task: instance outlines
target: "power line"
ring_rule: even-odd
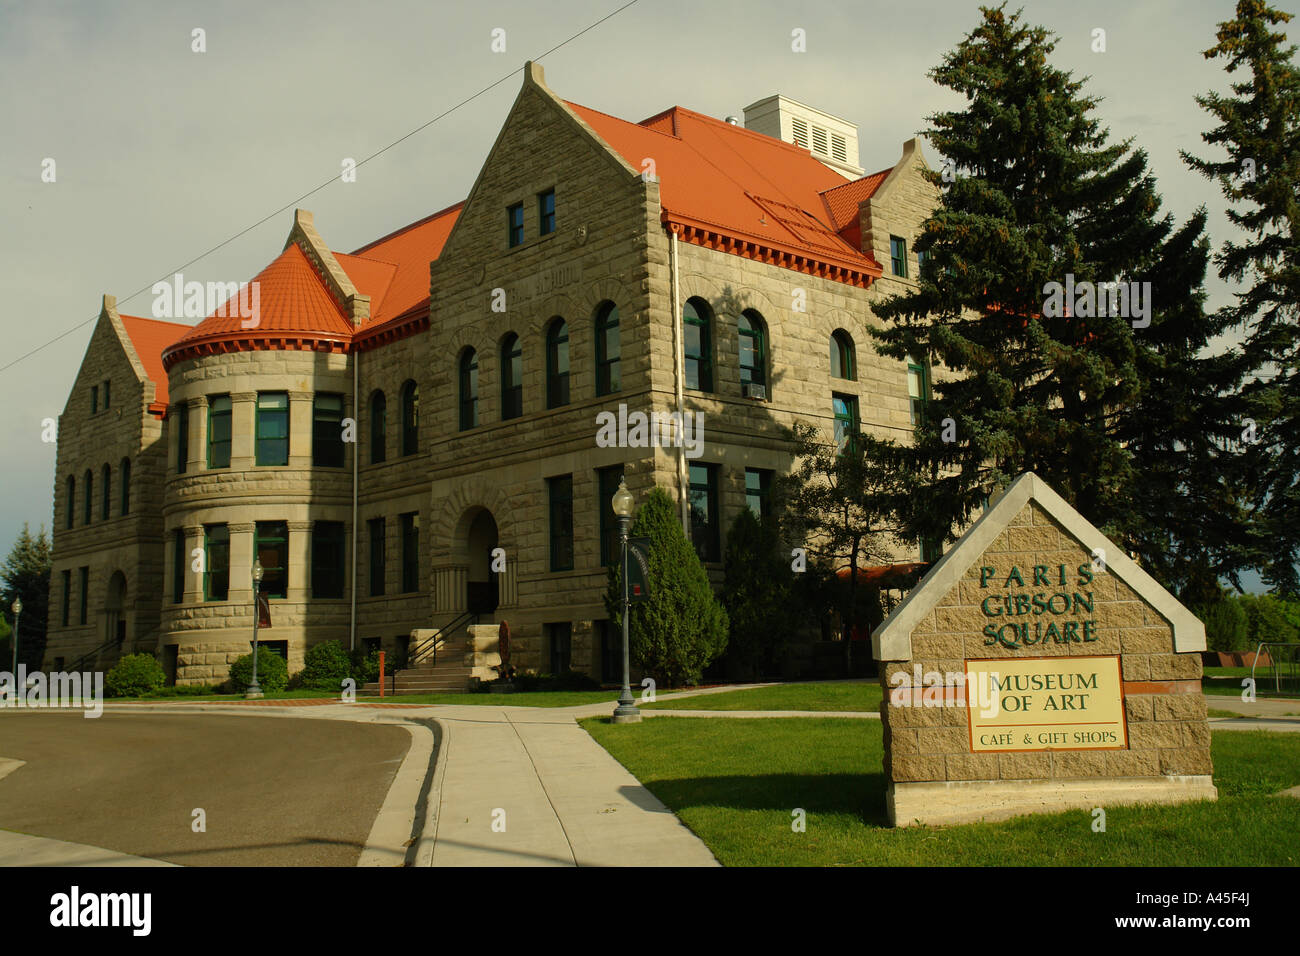
[[[286,211],[296,207],[304,200],[340,179],[337,174],[331,177],[294,200],[284,205],[185,263],[170,271],[120,300],[124,303],[149,290],[159,282],[163,282]],[[499,86],[521,71],[516,68],[492,83],[356,163],[354,168],[358,168]],[[623,5],[537,56],[534,60],[539,61],[594,29],[638,2],[638,0],[629,0]],[[0,372],[5,371],[98,319],[99,313],[93,317],[70,328],[1,367]]]

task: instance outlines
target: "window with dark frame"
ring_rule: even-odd
[[[92,415],[98,413],[98,386],[91,386],[90,392],[91,396],[91,408],[90,410]]]
[[[547,408],[551,409],[569,404],[570,397],[569,384],[570,365],[569,360],[569,339],[566,322],[562,319],[556,319],[550,326],[547,333],[546,358],[547,380]]]
[[[79,569],[80,600],[79,619],[80,625],[86,625],[88,621],[88,603],[89,575],[90,570],[89,566],[84,566]]]
[[[502,342],[501,351],[501,393],[502,420],[508,420],[522,416],[522,348],[518,335],[510,332]]]
[[[743,385],[749,384],[766,387],[766,334],[765,323],[757,313],[751,310],[745,310],[738,319],[740,380]]]
[[[907,277],[906,246],[906,242],[902,237],[890,235],[891,267],[893,275],[905,278]]]
[[[478,408],[478,370],[477,355],[475,349],[468,349],[462,354],[459,364],[459,428],[463,431],[476,427],[479,423]]]
[[[413,380],[409,380],[402,386],[402,456],[415,455],[418,451],[419,409],[419,397],[417,384]]]
[[[288,560],[288,527],[286,521],[255,522],[254,558],[256,562],[260,562],[263,569],[263,578],[259,590],[269,598],[286,598],[289,573]]]
[[[230,395],[214,395],[209,398],[207,467],[213,469],[229,467],[231,462],[232,432],[232,404]]]
[[[692,463],[689,467],[689,500],[692,534],[692,540],[701,561],[715,562],[720,560],[720,517],[718,502],[718,465]]]
[[[111,470],[109,464],[104,464],[101,473],[101,521],[107,521],[111,516]]]
[[[846,443],[852,443],[858,434],[860,421],[857,397],[833,392],[834,430],[834,438],[837,450],[841,452],[846,448]]]
[[[173,531],[172,570],[172,603],[177,604],[184,603],[185,577],[188,556],[187,551],[185,533],[183,529],[178,528]]]
[[[111,381],[106,380],[103,384],[103,408],[106,410],[110,408],[111,402],[110,397]]]
[[[83,506],[83,525],[88,525],[92,522],[93,500],[93,474],[89,469],[84,472],[83,480],[85,487]]]
[[[419,591],[419,513],[406,513],[400,515],[402,542],[402,592],[407,593]]]
[[[549,507],[550,549],[550,571],[565,571],[572,570],[574,565],[573,510],[573,489],[572,474],[547,479]]]
[[[189,406],[182,402],[172,407],[176,410],[177,448],[176,473],[181,474],[186,473],[187,465],[189,440],[188,433]]]
[[[557,675],[565,673],[571,669],[572,632],[572,622],[546,624],[550,657],[551,673]]]
[[[261,466],[280,466],[288,464],[289,448],[289,401],[287,392],[258,393],[257,401],[255,434],[256,440],[256,465]]]
[[[311,580],[312,598],[317,599],[335,599],[344,597],[346,574],[346,534],[344,521],[314,521],[311,532],[312,558]]]
[[[385,561],[386,535],[384,517],[379,517],[368,520],[369,538],[369,592],[371,596],[381,596],[385,594],[386,565]]]
[[[598,309],[596,324],[596,366],[597,380],[596,391],[597,395],[607,395],[621,390],[621,344],[620,317],[618,307],[612,303],[605,303]]]
[[[621,561],[621,540],[619,534],[617,517],[613,512],[612,499],[624,474],[625,466],[616,465],[597,470],[597,508],[599,517],[600,545],[600,561],[602,566],[606,567]]]
[[[909,357],[907,374],[911,421],[912,426],[919,426],[923,419],[925,408],[929,398],[929,382],[926,368]]]
[[[66,529],[72,529],[74,526],[75,508],[75,489],[76,483],[75,476],[69,475],[66,480],[66,510],[65,525]]]
[[[746,469],[745,473],[746,491],[746,503],[754,515],[761,520],[768,517],[771,513],[770,494],[773,472],[769,470],[755,469]]]
[[[340,393],[316,393],[313,398],[312,450],[314,467],[343,467],[345,463],[345,446],[343,440],[344,396]]]
[[[121,516],[129,515],[130,503],[131,463],[129,458],[122,458],[120,465],[120,480],[121,486],[119,503]]]
[[[712,314],[707,305],[698,299],[692,298],[683,306],[683,334],[685,354],[685,384],[687,388],[708,392],[713,392],[712,357]]]
[[[227,525],[223,524],[204,525],[204,601],[224,601],[228,599],[229,583],[229,534]]]
[[[71,601],[72,576],[70,569],[61,571],[62,587],[61,622],[63,627],[69,626]]]
[[[508,241],[511,248],[515,247],[523,243],[524,237],[523,204],[519,203],[509,207],[507,211],[508,215]]]
[[[555,197],[554,188],[538,194],[539,216],[539,235],[547,235],[553,233],[556,227],[555,208]]]
[[[850,336],[843,330],[836,330],[832,335],[830,341],[830,368],[832,377],[851,381],[856,379],[856,367],[855,346]]]
[[[370,464],[376,464],[386,461],[386,397],[382,391],[376,391],[371,395],[370,406]]]

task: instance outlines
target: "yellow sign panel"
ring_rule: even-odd
[[[966,660],[966,688],[971,752],[1124,749],[1128,747],[1119,656]]]

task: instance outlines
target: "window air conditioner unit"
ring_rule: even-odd
[[[744,397],[753,399],[766,400],[766,390],[764,385],[749,383],[744,383],[742,386],[742,393]]]

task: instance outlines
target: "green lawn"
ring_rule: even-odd
[[[842,682],[796,683],[702,695],[641,705],[646,708],[661,709],[710,710],[797,711],[878,711],[882,698],[881,687],[876,679],[860,682]]]
[[[679,718],[615,726],[595,717],[582,722],[586,730],[696,832],[724,865],[935,865],[980,866],[1059,865],[1247,866],[1300,864],[1300,801],[1271,794],[1300,783],[1300,735],[1234,731],[1213,735],[1212,743],[1219,800],[1168,807],[1108,807],[1105,833],[1093,833],[1091,812],[1082,810],[955,827],[890,829],[884,817],[881,728],[875,721],[828,718]],[[792,832],[792,810],[806,810],[806,833]]]

